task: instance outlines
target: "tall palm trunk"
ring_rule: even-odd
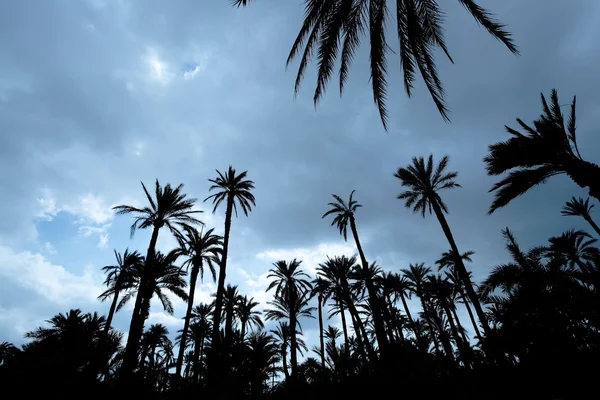
[[[449,305],[446,300],[442,300],[442,306],[447,316],[451,331],[452,334],[459,350],[460,357],[466,367],[470,367],[469,357],[467,351],[465,347],[466,341],[464,343],[460,335],[456,324],[454,318],[453,314]]]
[[[176,377],[179,377],[180,375],[183,363],[185,348],[193,306],[197,279],[201,265],[196,266],[192,266],[190,277],[190,285],[189,294],[186,313],[185,315],[179,350],[176,367]]]
[[[119,284],[117,283],[110,308],[107,317],[104,327],[103,337],[107,337],[111,327],[113,318],[115,313],[119,296],[120,293]]]
[[[241,321],[241,342],[243,343],[245,339],[246,331],[246,329],[247,321]]]
[[[456,309],[456,307],[451,307],[450,310],[452,313],[458,330],[464,343],[468,345],[469,341],[465,333],[464,327],[463,327],[459,317],[458,316]]]
[[[234,307],[234,306],[233,302],[228,302],[226,309],[225,332],[225,341],[227,346],[230,346],[232,342],[233,332]]]
[[[414,333],[418,343],[421,350],[426,352],[428,350],[426,346],[420,331],[415,322],[408,307],[407,302],[405,298],[404,293],[400,293],[400,296],[402,304],[408,319],[411,327]]]
[[[283,343],[281,348],[281,352],[282,366],[286,381],[287,382],[291,381],[290,380],[290,376],[287,363],[287,344]]]
[[[215,307],[213,319],[212,347],[216,349],[220,343],[220,327],[222,307],[225,288],[226,268],[231,225],[232,220],[233,204],[234,199],[232,194],[230,193],[227,199],[227,205],[225,219],[225,230],[223,240],[222,254],[220,262],[219,275],[216,299],[215,300]]]
[[[380,353],[384,355],[387,349],[387,341],[383,319],[379,302],[378,295],[373,282],[369,274],[369,266],[362,248],[359,238],[354,217],[353,214],[350,218],[351,229],[353,234],[361,262],[362,267],[365,278],[365,283],[367,288],[369,304],[372,312],[376,337],[379,345]]]
[[[143,276],[141,279],[131,320],[127,342],[123,362],[122,371],[126,377],[136,368],[137,364],[138,347],[143,331],[147,311],[145,308],[145,296],[151,295],[153,291],[147,292],[150,285],[147,278]],[[152,234],[145,261],[146,272],[153,263],[155,253],[155,249],[160,229],[163,225],[155,224],[153,228]]]
[[[349,311],[353,319],[353,323],[355,327],[355,331],[357,332],[357,337],[367,351],[370,362],[375,362],[377,358],[375,353],[368,339],[368,334],[367,336],[366,330],[354,303],[347,293],[346,298],[346,303]]]
[[[346,319],[345,314],[345,310],[344,308],[341,300],[338,300],[338,306],[340,310],[340,313],[342,324],[344,339],[344,349],[346,353],[346,357],[350,356],[349,355],[349,340],[348,336]]]
[[[202,340],[203,343],[203,339],[202,337],[200,341],[198,337],[194,342],[193,357],[193,368],[192,366],[193,374],[193,381],[196,382],[198,381],[199,371],[199,362],[201,357],[200,352],[201,341]]]
[[[322,312],[323,300],[322,295],[319,291],[318,298],[318,313],[319,323],[320,345],[320,354],[322,371],[324,374],[325,368],[325,357],[324,338],[323,321]]]
[[[291,347],[290,351],[291,371],[291,377],[292,383],[296,383],[298,375],[297,374],[298,365],[297,360],[297,342],[296,329],[297,321],[295,303],[296,305],[295,295],[291,295],[289,300],[293,300],[290,309],[290,343]],[[291,293],[294,293],[293,289]]]
[[[481,343],[482,339],[481,334],[479,328],[472,311],[468,301],[461,287],[458,292],[461,299],[464,304],[467,311],[470,319],[473,326],[476,337],[480,340]]]
[[[440,354],[439,342],[435,334],[435,329],[431,321],[431,312],[427,304],[427,302],[424,298],[422,293],[421,295],[417,294],[421,302],[421,304],[427,325],[428,325],[432,340],[434,343],[436,354]]]
[[[458,269],[459,274],[461,277],[468,297],[474,307],[481,324],[486,335],[486,336],[491,337],[491,331],[487,321],[487,319],[476,294],[465,266],[459,252],[448,224],[442,211],[440,205],[434,200],[432,203],[434,211],[453,252],[455,259],[455,265]]]

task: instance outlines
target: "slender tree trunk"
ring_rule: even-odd
[[[463,344],[464,343],[460,335],[451,310],[449,305],[442,299],[444,312],[446,313],[452,334],[459,350],[460,357],[464,363],[465,367],[470,367],[469,358],[467,354],[466,355],[466,350]]]
[[[369,303],[372,313],[376,336],[379,346],[380,352],[382,356],[386,353],[387,347],[387,339],[385,333],[385,329],[377,292],[373,282],[369,274],[369,266],[362,248],[359,238],[354,217],[353,214],[350,218],[351,229],[353,234],[361,262],[362,267],[365,277],[365,282],[369,296],[368,297]]]
[[[199,362],[201,357],[200,352],[200,348],[202,341],[203,343],[203,338],[197,338],[194,342],[193,359],[193,381],[196,382],[198,381],[199,371]]]
[[[107,318],[105,323],[104,330],[104,337],[107,337],[111,327],[113,318],[115,313],[120,291],[117,287],[115,290]]]
[[[339,299],[338,302],[338,306],[340,310],[344,339],[344,349],[346,353],[346,357],[349,357],[349,341],[347,329],[347,325],[345,315],[345,311],[342,303]]]
[[[433,201],[432,203],[435,214],[450,245],[455,258],[455,264],[462,279],[468,297],[475,309],[476,313],[486,335],[486,336],[491,337],[492,333],[487,322],[487,319],[481,305],[478,297],[475,292],[474,288],[459,252],[449,226],[441,209],[437,201]]]
[[[225,217],[225,230],[223,240],[222,254],[220,262],[219,274],[213,319],[212,343],[208,359],[210,364],[208,368],[208,372],[211,377],[209,380],[211,385],[219,386],[219,380],[223,378],[222,367],[223,363],[218,354],[220,350],[220,328],[223,299],[225,288],[226,270],[230,232],[232,219],[233,203],[234,200],[230,192],[227,199],[227,205]]]
[[[458,331],[464,343],[468,345],[469,341],[464,331],[464,329],[461,322],[459,318],[455,307],[450,306],[450,311],[452,312],[457,328]]]
[[[431,334],[432,340],[434,343],[436,354],[440,355],[440,351],[439,344],[438,340],[435,334],[435,329],[430,319],[431,317],[431,313],[428,307],[427,308],[427,303],[425,299],[421,296],[417,296],[421,299],[421,304],[425,318],[425,320],[429,328],[429,330]]]
[[[347,293],[346,295],[346,302],[349,311],[353,319],[353,323],[355,324],[355,331],[360,333],[362,337],[361,343],[362,343],[368,354],[369,360],[374,363],[377,359],[377,357],[370,343],[367,335],[366,330],[354,303]],[[357,333],[357,339],[359,336]]]
[[[290,342],[291,347],[290,351],[291,355],[290,359],[291,363],[291,380],[294,385],[297,381],[297,371],[298,367],[297,362],[297,344],[296,327],[297,323],[296,310],[296,295],[295,290],[290,290],[291,293],[289,297],[290,305]]]
[[[245,339],[246,331],[246,326],[247,322],[245,321],[241,321],[241,342],[243,343]]]
[[[184,324],[182,332],[179,350],[176,367],[176,377],[180,377],[181,370],[182,368],[188,333],[191,316],[192,312],[195,293],[197,279],[201,265],[197,266],[192,266],[190,277],[190,284],[187,308],[184,320]]]
[[[365,345],[365,341],[363,338],[362,329],[361,331],[360,326],[356,319],[355,315],[351,312],[350,313],[355,332],[357,340],[359,344],[359,349],[363,358],[368,360],[369,359],[365,350],[366,346]]]
[[[137,365],[138,347],[143,331],[146,314],[143,306],[144,302],[144,298],[148,293],[147,287],[150,285],[146,277],[141,277],[140,283],[132,316],[129,331],[122,367],[122,373],[126,376],[133,372]],[[152,265],[155,254],[155,249],[161,225],[154,225],[150,242],[145,260],[146,272]]]
[[[322,295],[319,291],[318,298],[318,314],[319,322],[320,344],[320,355],[321,359],[322,373],[324,373],[325,369],[325,358],[324,337],[323,320],[322,316],[322,312],[323,300]]]
[[[403,307],[408,318],[409,322],[421,349],[423,351],[427,352],[428,349],[422,336],[420,331],[415,322],[408,307],[404,294],[401,291],[400,296]]]
[[[287,382],[291,381],[290,380],[290,376],[287,363],[287,347],[284,343],[281,350],[282,354],[282,366],[284,373],[286,381]]]
[[[220,264],[219,275],[216,299],[215,300],[215,307],[213,319],[213,328],[212,339],[213,347],[218,346],[220,342],[220,327],[223,299],[225,288],[226,269],[229,241],[233,207],[233,198],[231,194],[228,194],[227,205],[225,219],[225,229],[223,241],[222,255]]]
[[[482,339],[481,334],[479,328],[472,311],[470,307],[467,299],[464,293],[461,288],[459,291],[459,296],[460,294],[461,299],[465,306],[472,324],[474,328],[474,331],[476,336],[479,340],[481,343]]]

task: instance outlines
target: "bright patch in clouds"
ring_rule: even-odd
[[[190,80],[194,78],[201,70],[201,69],[200,65],[196,64],[190,67],[186,68],[183,74],[184,79],[186,80]]]
[[[67,271],[64,267],[53,264],[41,255],[28,252],[15,253],[8,247],[0,245],[0,277],[16,284],[24,288],[33,290],[55,304],[66,306],[70,306],[74,304],[87,303],[97,304],[96,298],[103,290],[101,285],[102,279],[98,274],[97,268],[85,267],[80,275]]]
[[[172,72],[170,72],[169,66],[167,62],[160,58],[155,50],[149,49],[144,59],[148,68],[149,77],[153,80],[163,85],[168,84],[171,80],[173,76]]]
[[[265,260],[274,262],[280,260],[290,261],[295,258],[302,261],[301,267],[310,274],[315,275],[318,265],[326,260],[328,256],[330,257],[342,255],[352,256],[357,252],[354,246],[341,242],[334,242],[332,243],[322,243],[315,247],[306,248],[284,249],[272,249],[261,252],[256,255],[257,259]]]

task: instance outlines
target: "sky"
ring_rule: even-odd
[[[530,123],[541,111],[539,95],[557,87],[562,105],[577,95],[578,141],[583,158],[596,162],[600,141],[592,136],[600,122],[597,73],[600,62],[600,3],[593,0],[560,1],[556,0],[480,0],[508,25],[522,54],[517,58],[490,36],[455,2],[443,2],[447,43],[455,64],[438,56],[439,72],[445,84],[452,123],[443,122],[421,81],[410,100],[403,91],[398,58],[389,53],[389,131],[384,131],[372,99],[366,47],[357,53],[343,98],[333,82],[316,110],[311,100],[316,78],[311,67],[298,95],[294,98],[295,63],[286,69],[285,59],[302,22],[303,8],[301,0],[258,0],[246,9],[232,8],[227,0],[84,0],[62,1],[0,1],[0,188],[0,340],[23,344],[23,335],[56,314],[73,308],[106,313],[109,305],[96,299],[103,289],[101,267],[114,263],[113,249],[146,252],[150,232],[140,231],[129,238],[130,217],[114,215],[110,207],[119,204],[144,205],[141,182],[183,183],[185,193],[197,199],[206,226],[223,232],[224,213],[201,201],[208,196],[209,180],[231,165],[255,182],[256,209],[232,222],[227,281],[265,305],[268,270],[275,261],[299,258],[309,274],[328,256],[355,253],[354,243],[344,241],[322,216],[333,192],[346,199],[353,189],[361,207],[355,216],[366,257],[388,271],[397,271],[419,261],[431,266],[449,246],[435,217],[414,214],[395,198],[402,188],[393,173],[416,156],[450,156],[449,170],[456,170],[462,188],[442,194],[450,210],[448,220],[461,251],[475,250],[470,268],[476,280],[482,280],[493,266],[508,260],[500,230],[508,226],[525,247],[541,244],[568,228],[585,228],[581,221],[559,215],[562,205],[573,196],[588,195],[564,177],[554,178],[488,217],[487,211],[494,196],[487,192],[496,179],[486,176],[483,160],[488,145],[508,138],[503,125],[515,126],[517,116]],[[185,305],[178,300],[172,317],[153,302],[148,323],[164,323],[173,334],[181,328]],[[197,301],[209,302],[216,285],[207,276],[197,289]],[[115,316],[114,327],[127,332],[132,305]],[[302,321],[308,346],[316,344],[317,322]],[[162,252],[171,249],[176,241],[163,231],[157,245]],[[389,47],[398,47],[392,35]]]

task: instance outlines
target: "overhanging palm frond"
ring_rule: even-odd
[[[379,111],[384,128],[388,128],[387,97],[387,54],[390,45],[386,36],[388,19],[393,15],[396,20],[395,34],[399,40],[399,59],[406,92],[411,96],[417,70],[423,79],[438,111],[446,121],[450,116],[445,103],[443,86],[437,70],[434,55],[436,49],[440,48],[453,63],[444,39],[443,24],[443,13],[436,0],[397,0],[393,13],[388,8],[389,0],[304,0],[305,12],[303,23],[288,55],[287,66],[295,59],[300,58],[294,92],[298,93],[308,65],[316,54],[317,82],[313,99],[316,105],[325,92],[328,83],[334,75],[334,69],[339,57],[339,85],[341,94],[349,75],[349,70],[355,54],[365,36],[369,40],[370,74],[374,101]],[[518,54],[518,50],[505,26],[496,20],[491,13],[471,0],[458,0],[480,25],[501,42],[513,53]],[[239,7],[248,5],[251,0],[233,0],[232,4]]]

